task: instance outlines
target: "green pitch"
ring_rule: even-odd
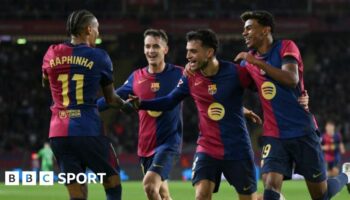
[[[0,199],[3,200],[68,200],[68,195],[64,186],[56,184],[55,186],[5,186],[2,182],[0,185]],[[287,200],[303,200],[310,199],[304,181],[288,181],[284,183],[283,189],[283,193]],[[169,185],[172,196],[174,200],[189,200],[194,199],[194,190],[190,182],[171,181]],[[123,200],[146,200],[142,187],[141,182],[123,182]],[[232,187],[228,186],[227,182],[222,182],[219,192],[214,195],[214,200],[223,200],[238,199]],[[89,185],[89,200],[98,200],[105,199],[103,188],[100,184]],[[343,200],[350,199],[350,194],[348,194],[346,189],[344,188],[333,200]],[[262,183],[259,182],[259,191],[262,192]]]

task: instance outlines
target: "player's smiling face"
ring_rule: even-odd
[[[203,41],[197,40],[192,40],[187,42],[187,47],[186,45],[187,52],[186,57],[189,62],[189,65],[192,71],[203,69],[208,65],[209,59],[211,54],[208,48],[207,47],[203,47],[202,42]]]
[[[260,25],[256,19],[247,19],[249,20],[245,21],[244,29],[242,34],[244,38],[245,42],[245,43],[249,49],[258,49],[263,43],[263,41],[266,36],[266,35],[264,32],[264,26]]]
[[[168,51],[168,47],[166,43],[162,38],[149,35],[145,37],[144,42],[144,53],[148,62],[149,65],[154,66],[160,66],[164,61],[165,55],[166,55]]]

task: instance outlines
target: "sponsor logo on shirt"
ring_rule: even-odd
[[[263,97],[267,100],[271,100],[275,97],[276,93],[276,86],[271,82],[267,81],[263,83],[261,87],[261,92]]]
[[[79,110],[62,110],[60,111],[59,112],[59,116],[61,119],[70,118],[77,118],[81,117],[81,111]]]
[[[220,120],[224,117],[225,113],[225,108],[219,103],[215,102],[211,104],[208,108],[208,114],[209,118],[215,121],[219,121]]]
[[[150,115],[150,116],[155,118],[160,116],[162,113],[161,111],[155,111],[147,110],[148,115]]]

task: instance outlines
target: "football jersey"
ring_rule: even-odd
[[[246,70],[232,63],[224,61],[219,61],[219,69],[216,75],[209,77],[205,77],[200,72],[196,72],[194,76],[183,76],[180,80],[177,87],[166,97],[151,100],[141,101],[140,109],[163,110],[170,109],[179,103],[185,97],[191,95],[196,105],[199,116],[199,128],[200,132],[198,138],[196,152],[202,152],[217,159],[233,160],[252,159],[252,150],[244,116],[243,117],[242,97],[244,89],[252,82]]]
[[[52,113],[50,125],[49,137],[82,136],[97,136],[103,134],[102,129],[102,125],[95,101],[100,85],[104,86],[113,82],[112,75],[113,66],[107,53],[103,50],[96,48],[91,48],[85,44],[75,45],[68,43],[61,43],[63,44],[51,45],[44,56],[42,68],[43,77],[48,78],[53,102],[51,109]]]
[[[143,157],[148,157],[159,151],[167,151],[180,152],[182,141],[182,112],[181,105],[178,105],[170,110],[164,111],[138,110],[139,120],[138,145],[138,156]],[[129,94],[135,95],[143,99],[152,99],[164,96],[170,93],[176,86],[182,75],[183,68],[167,63],[166,64],[164,70],[159,73],[148,73],[148,67],[144,67],[133,72],[122,86],[115,91],[122,99],[128,99]],[[99,99],[97,103],[100,111],[106,109],[105,99]]]
[[[340,133],[336,133],[332,136],[328,134],[324,133],[322,136],[322,145],[326,145],[329,147],[331,147],[332,148],[327,150],[323,150],[324,152],[325,160],[328,162],[334,161],[334,160],[339,158],[340,156],[340,151],[339,147],[341,142],[342,142],[342,138]]]
[[[261,69],[245,61],[240,64],[246,67],[255,82],[263,109],[264,116],[263,135],[278,138],[293,138],[302,136],[307,134],[314,133],[317,128],[316,122],[312,114],[304,109],[298,102],[298,99],[304,90],[303,69],[303,62],[299,50],[293,41],[287,40],[283,40],[275,42],[267,53],[263,55],[259,55],[254,51],[250,51],[256,58],[262,60],[276,68],[281,69],[282,65],[282,59],[287,56],[291,56],[297,61],[298,67],[299,82],[296,88],[290,88],[279,83],[270,77]]]

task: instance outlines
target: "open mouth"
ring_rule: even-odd
[[[198,61],[189,61],[189,65],[192,69],[193,68],[196,66],[197,62]]]

